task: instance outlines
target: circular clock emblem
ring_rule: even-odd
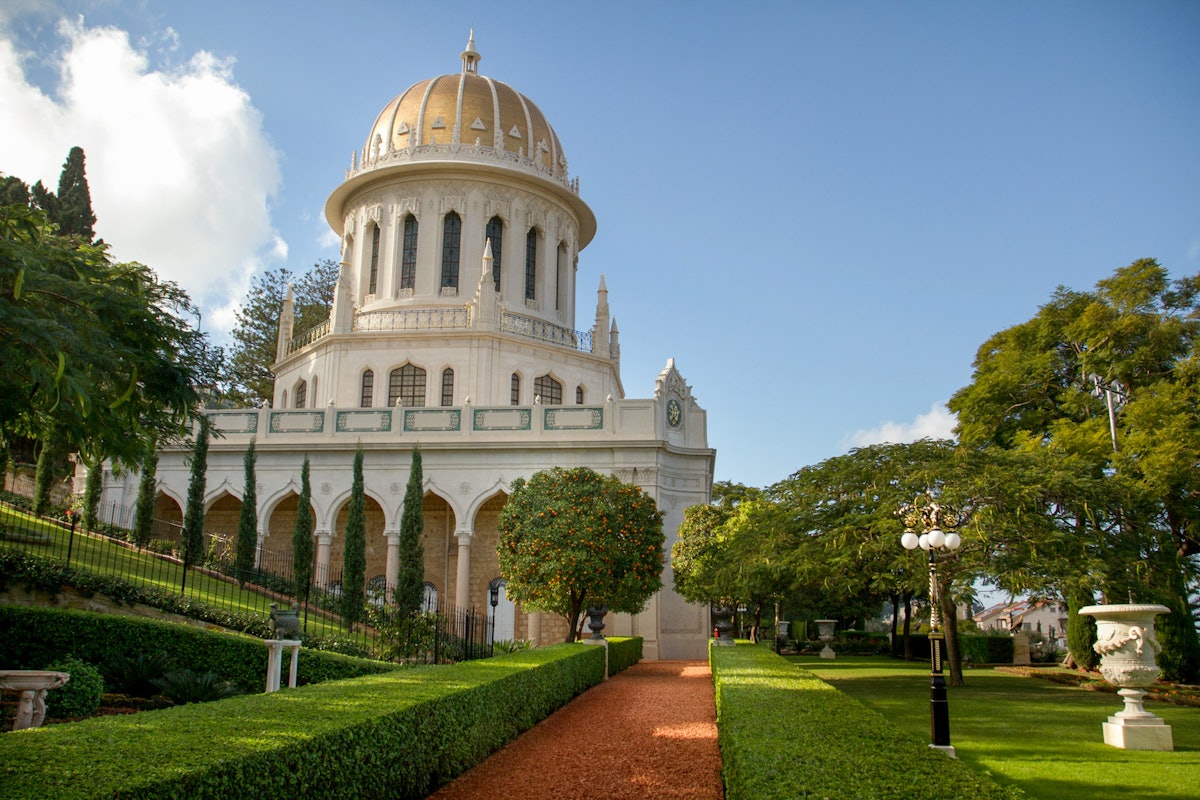
[[[668,401],[666,415],[668,425],[672,427],[678,427],[682,420],[682,407],[677,399],[672,398]]]

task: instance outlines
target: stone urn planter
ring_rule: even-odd
[[[735,610],[732,605],[713,605],[712,612],[716,637],[714,644],[722,646],[733,646],[735,642],[732,636],[733,625],[732,618]]]
[[[586,611],[588,618],[588,627],[592,634],[589,640],[597,642],[602,641],[605,638],[601,631],[605,628],[604,618],[608,611],[606,605],[597,606],[591,606],[587,607]]]
[[[1156,662],[1156,655],[1162,651],[1155,634],[1154,618],[1170,611],[1166,606],[1153,604],[1114,604],[1089,606],[1080,609],[1079,614],[1095,617],[1097,624],[1097,641],[1093,648],[1101,657],[1100,670],[1105,680],[1118,688],[1125,704],[1123,710],[1111,716],[1103,725],[1104,743],[1123,749],[1171,751],[1173,747],[1171,727],[1143,707],[1144,687],[1152,685],[1161,672]]]
[[[836,620],[815,620],[818,627],[818,637],[820,641],[824,643],[824,647],[820,653],[820,657],[824,659],[836,659],[836,654],[831,645],[835,635]]]

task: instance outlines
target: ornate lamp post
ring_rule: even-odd
[[[930,711],[931,739],[930,747],[943,751],[955,758],[955,752],[950,743],[948,704],[943,664],[943,651],[944,633],[941,626],[940,591],[936,574],[937,552],[942,551],[955,551],[961,544],[961,537],[954,530],[959,524],[958,515],[931,500],[922,503],[919,496],[913,503],[901,507],[898,512],[907,527],[900,542],[905,549],[912,550],[918,547],[928,552],[930,603],[931,612],[929,640],[931,663]],[[949,529],[945,533],[941,527]]]

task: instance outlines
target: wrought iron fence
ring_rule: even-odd
[[[272,604],[284,606],[297,602],[301,608],[305,643],[330,650],[409,663],[443,663],[491,656],[495,622],[485,613],[444,604],[415,616],[398,614],[387,587],[374,586],[362,608],[350,610],[355,622],[346,625],[341,568],[316,569],[308,587],[296,587],[291,554],[259,549],[253,569],[239,570],[235,562],[236,542],[226,534],[205,534],[203,554],[196,564],[184,565],[181,524],[154,519],[149,542],[140,547],[132,541],[132,510],[112,503],[101,508],[93,530],[84,531],[77,514],[42,518],[0,502],[0,546],[12,547],[100,576],[110,576],[186,602],[167,604],[195,614],[206,608],[216,610],[216,619],[248,631],[270,636],[268,619]]]

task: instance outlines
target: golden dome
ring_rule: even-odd
[[[539,108],[529,99],[507,84],[478,74],[477,67],[480,57],[474,49],[473,35],[462,55],[462,69],[459,74],[445,75],[417,82],[385,105],[372,126],[363,151],[363,165],[432,148],[444,153],[486,151],[516,166],[534,169],[561,182],[566,180],[567,162],[557,135]]]

